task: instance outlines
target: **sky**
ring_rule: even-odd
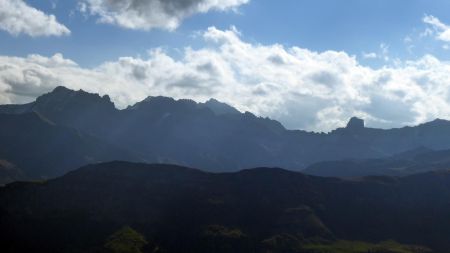
[[[420,124],[437,118],[450,119],[450,2],[443,0],[287,0],[281,1],[253,0],[0,0],[0,104],[26,103],[60,85],[110,96],[118,108],[124,108],[148,97],[161,95],[177,98],[189,98],[201,102],[213,97],[241,110],[278,120],[288,128],[327,132],[335,128],[344,126],[350,117],[357,116],[365,119],[367,126],[386,128]]]

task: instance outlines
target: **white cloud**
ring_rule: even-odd
[[[368,52],[370,53],[363,52],[362,54],[362,58],[367,59],[372,59],[370,60],[379,59],[383,60],[386,62],[390,62],[391,60],[391,59],[389,55],[389,45],[385,44],[386,43],[381,43],[379,46],[379,50],[376,54],[376,52]]]
[[[406,50],[411,56],[414,52],[414,50],[416,47],[414,39],[413,40],[412,35],[407,35],[403,40],[404,43],[406,47]],[[422,34],[420,34],[419,37],[422,37]]]
[[[200,102],[213,97],[235,106],[242,111],[248,110],[262,116],[267,116],[279,120],[288,127],[312,130],[329,130],[345,124],[349,117],[356,115],[365,118],[370,126],[385,127],[394,127],[421,123],[438,117],[450,119],[450,63],[441,61],[429,54],[415,61],[402,62],[392,67],[387,66],[376,69],[361,65],[355,57],[343,52],[332,51],[316,52],[297,47],[287,48],[279,44],[268,45],[246,43],[235,30],[219,30],[212,27],[203,33],[202,37],[207,43],[207,47],[200,49],[185,48],[180,59],[175,59],[160,49],[153,49],[147,58],[122,57],[116,61],[106,62],[94,68],[83,68],[59,54],[49,58],[37,55],[31,55],[25,58],[0,56],[0,103],[13,103],[30,101],[40,94],[48,91],[59,85],[64,85],[74,89],[81,89],[102,94],[108,94],[121,108],[141,100],[150,95],[163,95],[178,98],[191,98]]]
[[[173,30],[178,27],[182,20],[192,15],[199,13],[205,13],[211,10],[221,11],[234,10],[241,5],[249,2],[249,0],[81,0],[85,8],[80,10],[99,17],[99,22],[113,24],[126,28],[133,29],[149,30],[155,28],[160,28],[168,30]]]
[[[431,15],[425,15],[423,19],[423,22],[429,25],[434,29],[432,30],[428,29],[421,35],[425,36],[429,36],[433,34],[436,34],[436,39],[446,42],[450,42],[450,26],[447,25],[442,22],[437,18]]]
[[[58,36],[70,34],[70,30],[65,26],[59,23],[56,19],[54,15],[49,15],[28,5],[22,0],[0,0],[0,28],[15,36],[22,34],[26,34],[33,37],[42,36]]]
[[[390,49],[389,45],[384,44],[386,43],[381,43],[380,46],[380,57],[386,61],[386,62],[390,60],[389,53],[389,47]]]
[[[56,9],[57,8],[58,0],[51,0],[51,7],[52,9]]]
[[[406,36],[403,40],[404,43],[407,44],[413,43],[413,39],[409,36]]]
[[[362,55],[364,59],[374,59],[378,58],[378,56],[375,52],[367,53],[366,54],[364,51]]]

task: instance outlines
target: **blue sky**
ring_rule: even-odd
[[[418,124],[437,118],[450,119],[450,2],[443,0],[345,0],[287,0],[283,1],[255,0],[17,0],[0,0],[0,103],[26,103],[59,85],[109,95],[120,109],[151,96],[160,95],[204,101],[212,97],[228,103],[242,110],[277,119],[289,128],[328,131],[344,125],[352,115],[365,118],[368,126],[387,128]]]
[[[70,36],[33,38],[25,35],[14,37],[5,32],[0,32],[0,54],[23,56],[37,53],[45,55],[52,55],[58,52],[84,66],[94,66],[108,60],[114,60],[122,56],[130,56],[145,55],[147,50],[154,47],[181,48],[188,46],[201,47],[203,42],[191,38],[194,32],[204,30],[211,26],[224,29],[234,26],[243,33],[246,40],[264,44],[279,43],[288,46],[301,46],[315,51],[336,50],[359,56],[364,53],[380,51],[380,44],[388,45],[391,56],[407,59],[421,56],[426,53],[439,53],[440,58],[447,59],[450,55],[446,50],[442,50],[440,43],[433,40],[419,40],[418,36],[425,28],[422,18],[426,14],[438,17],[441,21],[450,23],[450,2],[443,0],[428,1],[424,0],[378,0],[374,1],[348,0],[344,2],[336,0],[286,0],[281,3],[270,0],[255,0],[239,7],[238,12],[220,12],[214,11],[189,17],[174,31],[155,29],[148,31],[126,29],[108,24],[99,24],[94,17],[84,17],[77,9],[77,1],[73,0],[64,1],[50,0],[28,0],[29,5],[50,14],[54,14],[61,23],[66,25],[72,32]],[[403,39],[408,36],[419,42],[413,53],[409,53]],[[377,61],[366,61],[365,64],[377,64]]]

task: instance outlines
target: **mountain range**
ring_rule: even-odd
[[[80,90],[76,91],[61,87],[57,87],[51,92],[38,97],[35,102],[21,105],[0,105],[0,160],[5,160],[22,170],[21,178],[34,179],[42,179],[55,177],[86,164],[118,160],[153,163],[168,163],[197,168],[212,172],[238,171],[244,169],[264,166],[279,167],[296,171],[300,171],[307,168],[308,173],[333,176],[364,176],[373,171],[348,173],[349,169],[341,174],[337,172],[331,173],[314,172],[318,167],[323,168],[335,161],[333,167],[345,166],[349,168],[370,163],[374,159],[392,161],[391,157],[403,153],[422,149],[428,152],[439,152],[450,148],[450,122],[440,119],[416,126],[385,130],[364,127],[364,120],[352,118],[346,127],[337,129],[328,133],[318,133],[299,130],[289,130],[277,121],[256,116],[248,112],[242,113],[230,106],[213,99],[201,104],[187,99],[177,100],[166,97],[150,97],[124,109],[117,109],[108,96],[101,96]],[[394,173],[390,165],[378,171],[385,171],[389,175],[411,174],[415,169],[404,170],[400,173]],[[409,159],[401,168],[414,166],[414,159]],[[446,169],[446,164],[440,166],[430,166],[434,169]],[[12,177],[4,177],[2,182],[12,182]],[[379,162],[374,161],[376,165],[369,165],[370,169],[379,166]]]

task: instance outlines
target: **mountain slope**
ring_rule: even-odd
[[[19,167],[24,178],[37,179],[54,177],[62,175],[70,170],[89,163],[103,162],[120,159],[121,160],[138,161],[139,158],[124,150],[113,146],[105,142],[98,139],[69,128],[58,126],[47,120],[36,113],[26,113],[17,115],[7,114],[0,114],[0,158],[5,159]]]
[[[327,177],[334,177],[349,178],[380,175],[401,176],[410,175],[430,171],[450,169],[450,150],[442,150],[436,151],[425,148],[418,148],[386,158],[372,159],[358,159],[321,162],[311,165],[301,172],[311,175]]]
[[[16,181],[26,180],[27,178],[24,174],[22,170],[15,165],[8,161],[4,160],[0,160],[0,186],[3,185]]]
[[[333,242],[337,239],[377,242],[393,239],[402,243],[424,245],[444,253],[450,246],[447,236],[450,232],[450,173],[446,171],[416,175],[404,178],[368,178],[358,181],[350,181],[306,176],[302,174],[273,168],[261,168],[232,173],[212,174],[172,165],[151,165],[114,162],[88,166],[46,183],[14,183],[0,190],[0,217],[1,244],[10,249],[44,249],[49,250],[73,248],[85,252],[100,245],[110,235],[123,226],[130,226],[138,230],[154,245],[165,252],[282,252],[281,241],[291,244],[289,252],[311,252],[300,250],[307,245]],[[270,247],[281,248],[274,250]]]
[[[365,127],[362,120],[353,117],[345,128],[340,128],[328,133],[317,133],[295,130],[286,130],[279,122],[265,118],[257,117],[249,112],[241,113],[230,106],[215,100],[199,103],[184,99],[180,100],[164,97],[150,97],[123,110],[118,110],[107,96],[101,96],[81,91],[75,91],[59,86],[53,91],[38,98],[35,102],[24,105],[0,105],[0,113],[19,114],[34,112],[59,126],[71,128],[137,154],[147,161],[157,163],[169,163],[198,168],[209,171],[236,171],[247,168],[265,166],[283,167],[293,170],[301,170],[314,163],[333,160],[354,159],[372,159],[385,158],[403,152],[421,147],[437,150],[450,149],[450,121],[438,120],[417,126],[385,130]]]
[[[0,112],[11,113],[36,112],[58,125],[69,127],[90,134],[121,147],[143,155],[146,160],[154,162],[167,162],[198,167],[209,170],[235,170],[261,165],[274,165],[283,160],[277,157],[283,152],[279,147],[282,141],[282,134],[285,129],[277,122],[267,119],[258,118],[249,113],[242,114],[221,103],[211,100],[201,105],[189,100],[176,100],[164,97],[151,97],[124,110],[116,110],[107,97],[102,97],[82,91],[73,91],[60,86],[52,92],[39,97],[34,103],[25,106],[19,105],[0,106]],[[243,148],[236,151],[236,146]],[[297,161],[288,161],[292,164]]]

